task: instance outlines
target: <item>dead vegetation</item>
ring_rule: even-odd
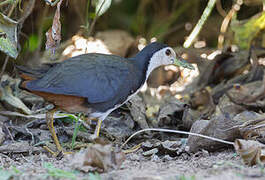
[[[175,49],[178,54],[184,57],[197,68],[193,71],[169,66],[158,69],[152,75],[148,83],[137,96],[107,117],[102,126],[100,138],[95,141],[91,136],[96,123],[87,119],[85,115],[77,114],[69,114],[59,111],[55,113],[55,124],[56,132],[65,151],[73,153],[65,156],[52,157],[43,147],[55,148],[45,120],[45,113],[54,107],[41,98],[18,88],[20,79],[13,75],[1,73],[0,94],[0,166],[0,179],[73,179],[86,178],[98,180],[103,179],[237,179],[245,178],[263,179],[265,175],[263,170],[264,166],[265,100],[265,84],[264,63],[265,53],[264,49],[252,45],[254,41],[259,44],[259,39],[254,39],[264,28],[264,10],[260,15],[249,19],[245,23],[236,21],[231,25],[237,42],[237,46],[230,43],[221,50],[206,48],[193,48],[185,49],[177,47]],[[134,38],[127,32],[120,30],[109,30],[96,32],[84,26],[84,30],[61,43],[61,13],[60,8],[62,1],[47,1],[52,5],[56,5],[51,27],[46,33],[47,40],[45,46],[47,50],[41,56],[41,43],[35,50],[34,56],[31,61],[37,58],[42,63],[62,61],[69,57],[89,52],[112,53],[123,56],[130,56],[147,43],[144,38]],[[0,23],[5,30],[4,34],[0,34],[0,38],[7,36],[10,41],[6,46],[17,46],[17,35],[13,32],[18,23],[22,25],[33,9],[35,1],[25,3],[18,1],[16,5],[9,5],[17,7],[22,3],[24,8],[14,17],[9,6],[9,17],[1,13],[0,20],[10,24]],[[231,15],[237,13],[236,5],[242,6],[238,0],[230,10],[229,14],[224,14],[224,20],[221,33],[226,33],[227,29],[224,24],[234,21]],[[17,48],[1,49],[5,53],[14,58],[18,56]],[[158,128],[183,131],[195,134],[189,135],[170,132],[157,131]],[[156,131],[145,131],[134,136],[130,141],[126,141],[131,135],[143,129],[156,129]],[[146,2],[138,12],[144,11],[151,2]],[[99,15],[87,20],[94,25]],[[224,142],[194,135],[198,134],[222,140]],[[172,14],[168,27],[172,25],[176,17]],[[153,24],[149,33],[158,31]],[[167,38],[167,32],[163,32],[159,38]],[[219,41],[218,46],[223,46],[224,41]],[[184,3],[183,6],[185,10],[189,5]],[[255,26],[259,21],[259,29]],[[43,31],[39,31],[39,35],[43,35]],[[227,31],[228,37],[232,33]],[[13,23],[12,18],[18,21]],[[4,5],[0,2],[0,8]]]

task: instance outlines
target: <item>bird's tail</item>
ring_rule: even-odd
[[[53,65],[53,64],[47,64],[34,68],[32,68],[24,66],[15,65],[16,70],[17,70],[19,75],[22,79],[22,80],[19,85],[20,88],[23,89],[28,90],[26,84],[31,81],[34,80],[41,78]]]
[[[32,80],[41,78],[53,65],[54,67],[54,64],[44,64],[44,65],[34,68],[32,68],[24,66],[15,65],[16,68],[18,72],[20,77],[24,80]]]

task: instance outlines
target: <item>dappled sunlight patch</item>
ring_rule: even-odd
[[[66,58],[88,53],[96,53],[109,54],[113,54],[118,55],[124,57],[127,53],[128,49],[133,45],[134,41],[130,34],[122,30],[106,30],[108,31],[103,31],[97,32],[95,36],[86,38],[84,36],[78,35],[74,35],[71,40],[70,44],[64,49],[62,55]]]
[[[178,79],[170,85],[159,85],[158,87],[154,88],[150,87],[146,84],[141,88],[141,92],[144,92],[149,91],[151,95],[159,99],[163,98],[164,95],[169,94],[174,95],[181,94],[181,92],[185,90],[186,86],[192,83],[195,78],[199,76],[199,72],[197,64],[192,64],[195,69],[196,70],[190,70],[185,68],[174,66],[176,65],[170,65],[164,66],[164,70],[166,74],[167,73],[168,76],[172,76],[172,72],[173,73],[177,74],[178,72],[180,74]]]
[[[87,39],[82,36],[76,35],[72,37],[73,44],[70,45],[66,47],[62,54],[62,55],[67,57],[71,57],[87,53],[96,53],[111,54],[111,53],[108,48],[104,43],[103,41],[99,39],[89,38]]]

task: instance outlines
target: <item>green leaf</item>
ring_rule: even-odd
[[[0,13],[0,50],[2,51],[11,57],[15,59],[16,59],[18,55],[17,46],[17,22],[11,19],[4,15],[5,14]]]
[[[32,34],[32,36],[31,34],[28,40],[28,46],[29,44],[28,50],[31,52],[35,51],[38,47],[39,40],[37,35],[36,34]]]
[[[177,176],[176,179],[179,180],[196,180],[196,177],[194,175],[189,177],[188,175],[188,177],[183,175],[179,176]]]
[[[14,166],[11,166],[12,169],[15,174],[22,174],[22,172]]]
[[[248,49],[250,46],[253,39],[257,36],[260,31],[265,29],[265,10],[260,16],[256,16],[247,21],[248,22],[243,23],[237,20],[236,21],[236,17],[233,17],[231,24],[231,28],[233,32],[234,30],[235,36],[235,41],[239,46],[240,48],[244,49]]]
[[[89,173],[89,180],[101,180],[101,179],[100,175],[96,172],[95,174],[91,173]]]
[[[99,17],[100,16],[106,12],[110,6],[112,1],[113,0],[97,0],[96,5],[96,13]]]
[[[94,19],[96,17],[96,13],[92,12],[90,13],[89,14],[89,18]]]
[[[49,176],[56,177],[56,178],[71,179],[77,179],[76,175],[72,172],[61,170],[63,169],[56,168],[50,163],[44,163],[44,169],[45,167],[48,171]]]
[[[7,180],[12,179],[10,178],[14,175],[12,173],[6,170],[0,169],[0,180]]]

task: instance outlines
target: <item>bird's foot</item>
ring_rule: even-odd
[[[95,129],[94,134],[93,133],[90,137],[90,140],[95,142],[99,137],[100,130],[102,122],[103,121],[98,120],[97,125]]]
[[[64,152],[62,147],[59,141],[54,128],[53,122],[53,118],[54,112],[57,110],[55,109],[50,112],[47,112],[46,115],[46,119],[48,127],[53,139],[54,144],[56,145],[57,151],[58,152],[55,152],[48,147],[49,146],[44,146],[44,150],[45,149],[49,152],[55,157],[59,159],[61,159],[65,154],[69,154],[72,152]]]
[[[99,135],[102,123],[102,120],[99,118],[96,126],[94,134],[91,136],[94,137],[95,139],[99,137]]]
[[[59,151],[54,151],[50,148],[47,146],[42,147],[54,157],[57,159],[61,159],[65,156],[63,155],[71,154],[74,152],[64,152],[63,150]]]

